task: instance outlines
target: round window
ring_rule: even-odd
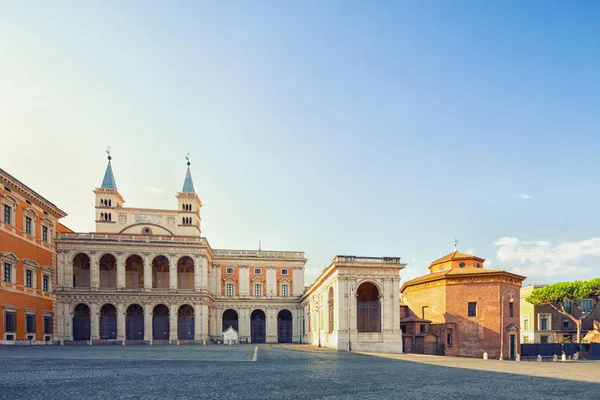
[[[146,234],[150,234],[151,232],[152,231],[148,228],[144,228],[143,232]]]
[[[460,268],[464,268],[465,267],[465,263],[463,262],[462,261],[459,265]]]
[[[445,269],[445,266],[443,265],[441,266],[440,266],[439,270],[441,271]]]

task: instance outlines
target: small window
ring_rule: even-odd
[[[34,287],[33,286],[33,271],[28,269],[26,271],[26,286],[30,288]]]
[[[281,296],[282,296],[286,297],[290,295],[289,294],[288,285],[281,285]]]
[[[227,284],[226,290],[227,296],[233,296],[234,294],[234,285],[232,284]]]
[[[4,222],[9,225],[11,224],[11,222],[12,210],[10,206],[6,205],[4,205]]]
[[[282,275],[288,275],[288,269],[282,269],[281,272]]]
[[[27,316],[26,314],[26,332],[29,333],[34,333],[36,332],[35,315],[28,314]]]
[[[420,324],[420,333],[425,333],[426,329],[426,325],[424,324]]]
[[[447,335],[447,347],[452,347],[452,330],[448,330]]]
[[[475,302],[469,302],[468,305],[468,315],[469,317],[473,317],[477,316],[477,303]]]
[[[258,297],[262,296],[262,285],[260,284],[255,284],[254,287],[254,296]]]
[[[227,268],[226,271],[227,274],[232,274],[234,273],[234,269],[232,268]]]
[[[481,264],[479,263],[477,263],[476,266],[476,268],[481,268]]]
[[[540,343],[548,343],[548,338],[550,338],[546,335],[542,335],[541,337],[540,335]]]
[[[146,227],[145,229],[144,227],[143,233],[147,235],[151,234],[152,232],[150,228]]]
[[[563,329],[568,329],[569,327],[569,322],[568,320],[564,320],[562,321]]]
[[[464,262],[460,262],[459,266],[460,268],[464,268],[465,267],[465,263]]]
[[[570,314],[571,312],[571,301],[569,300],[565,300],[563,303],[565,311]]]
[[[25,230],[26,234],[32,235],[32,221],[31,217],[25,217]]]
[[[540,330],[548,330],[548,320],[546,316],[540,318]]]
[[[524,336],[523,339],[523,343],[525,344],[529,343],[529,336]]]
[[[11,277],[12,269],[12,265],[7,263],[4,263],[4,273],[3,277],[5,282],[12,282],[12,275]]]
[[[5,319],[5,332],[16,332],[16,314],[17,313],[13,312],[6,311],[4,315]]]
[[[48,292],[49,290],[49,276],[47,275],[43,275],[43,291]]]
[[[44,226],[42,228],[42,238],[43,242],[48,242],[48,227]],[[110,218],[110,215],[109,216]]]
[[[259,268],[255,268],[254,270],[254,274],[256,275],[260,275],[261,273],[261,269]]]
[[[585,312],[590,312],[592,309],[592,301],[588,299],[581,301],[581,307],[584,313]]]
[[[529,319],[523,319],[523,330],[528,331],[529,329]]]
[[[513,302],[509,302],[509,317],[513,318],[512,317],[514,316],[514,304]]]
[[[44,333],[47,334],[52,334],[52,317],[50,316],[45,316],[44,319]]]

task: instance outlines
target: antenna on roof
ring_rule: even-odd
[[[457,237],[454,237],[454,251],[457,251],[457,247],[458,243]]]
[[[258,248],[259,253],[261,250],[261,242],[259,239]]]

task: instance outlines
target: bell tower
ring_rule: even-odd
[[[178,230],[181,234],[191,236],[200,236],[201,234],[200,221],[201,223],[200,210],[202,204],[200,199],[195,190],[191,174],[190,165],[190,155],[189,152],[186,156],[187,164],[187,169],[182,190],[176,194],[178,202],[178,220],[177,222]]]
[[[95,199],[95,212],[96,232],[110,232],[114,231],[117,220],[117,215],[116,210],[122,207],[125,202],[123,198],[118,191],[113,172],[111,162],[112,158],[110,152],[110,145],[106,150],[108,162],[103,180],[100,188],[94,189]]]

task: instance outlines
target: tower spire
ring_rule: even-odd
[[[111,161],[112,157],[111,156],[111,148],[109,145],[106,150],[107,155],[108,163],[102,183],[101,188],[108,189],[113,189],[117,190],[117,188],[112,168]]]
[[[194,185],[193,182],[190,169],[190,152],[186,153],[187,166],[187,170],[182,190],[182,193],[195,193]]]

